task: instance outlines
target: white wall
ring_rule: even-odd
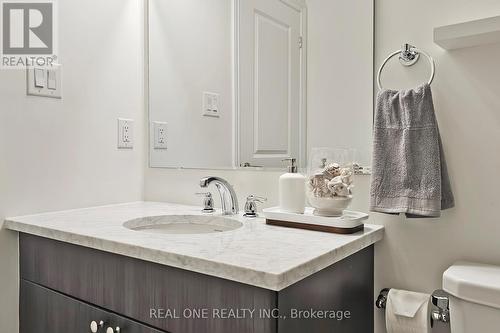
[[[152,0],[150,4],[149,55],[150,69],[149,73],[150,97],[150,121],[168,121],[167,134],[168,149],[155,149],[151,151],[151,166],[169,166],[200,167],[204,166],[229,168],[233,166],[232,127],[233,123],[232,104],[232,0],[176,0],[172,1]],[[202,116],[202,93],[205,91],[219,94],[220,118]]]
[[[25,71],[0,70],[0,216],[0,222],[4,217],[23,214],[138,200],[142,199],[143,171],[145,158],[143,121],[142,74],[142,21],[140,1],[136,0],[66,0],[58,2],[60,14],[59,29],[60,43],[59,58],[63,66],[63,101],[26,96]],[[0,230],[0,332],[17,332],[18,320],[18,260],[17,237],[13,232]],[[116,117],[126,117],[135,119],[135,150],[117,151]]]
[[[461,259],[500,264],[500,225],[497,212],[500,182],[496,175],[500,169],[500,157],[498,153],[498,143],[500,139],[500,80],[500,66],[496,63],[500,56],[500,44],[453,51],[446,51],[433,43],[433,27],[496,15],[500,15],[500,2],[496,0],[444,0],[438,1],[376,0],[376,66],[380,64],[389,52],[399,48],[402,43],[410,42],[433,55],[436,61],[436,79],[432,86],[436,110],[456,198],[456,208],[443,214],[442,218],[437,220],[404,220],[403,218],[377,215],[375,221],[386,226],[386,240],[377,248],[376,267],[376,288],[385,286],[430,292],[441,286],[441,276],[443,271],[456,260]],[[429,72],[426,62],[422,61],[417,68],[409,70],[403,68],[397,64],[388,68],[384,80],[387,87],[411,87],[427,79]],[[379,332],[382,332],[382,315],[378,314]]]

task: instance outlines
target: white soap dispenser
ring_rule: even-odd
[[[279,181],[279,202],[281,211],[285,212],[303,214],[305,209],[305,176],[298,173],[298,171],[295,158],[289,158],[282,161],[289,161],[288,172],[280,176]]]

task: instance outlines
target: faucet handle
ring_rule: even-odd
[[[249,195],[246,202],[245,207],[245,212],[244,216],[247,217],[256,217],[258,216],[257,211],[257,202],[262,203],[268,200],[267,199],[267,198],[259,196],[251,195]]]
[[[204,198],[203,203],[203,207],[202,212],[205,213],[211,213],[215,211],[214,206],[214,204],[211,192],[199,192],[201,193],[196,193],[196,195],[205,197]]]

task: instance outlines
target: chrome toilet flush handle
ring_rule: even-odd
[[[431,312],[432,322],[437,321],[448,323],[450,320],[449,302],[449,298],[445,291],[441,290],[435,290],[432,295],[432,304],[438,308]]]
[[[257,203],[263,203],[267,201],[267,198],[253,195],[248,195],[244,210],[245,212],[244,216],[247,217],[253,218],[258,216],[257,211]]]

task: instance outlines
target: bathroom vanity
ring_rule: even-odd
[[[11,218],[7,219],[4,227],[19,232],[20,260],[20,333],[51,332],[117,332],[224,333],[373,332],[373,244],[383,237],[383,226],[365,225],[364,231],[353,235],[341,235],[269,226],[260,218],[231,217],[228,222],[219,215],[202,214],[199,207],[185,206],[164,203],[139,202]],[[214,226],[195,233],[181,223]],[[164,227],[170,223],[178,224],[176,228]]]

